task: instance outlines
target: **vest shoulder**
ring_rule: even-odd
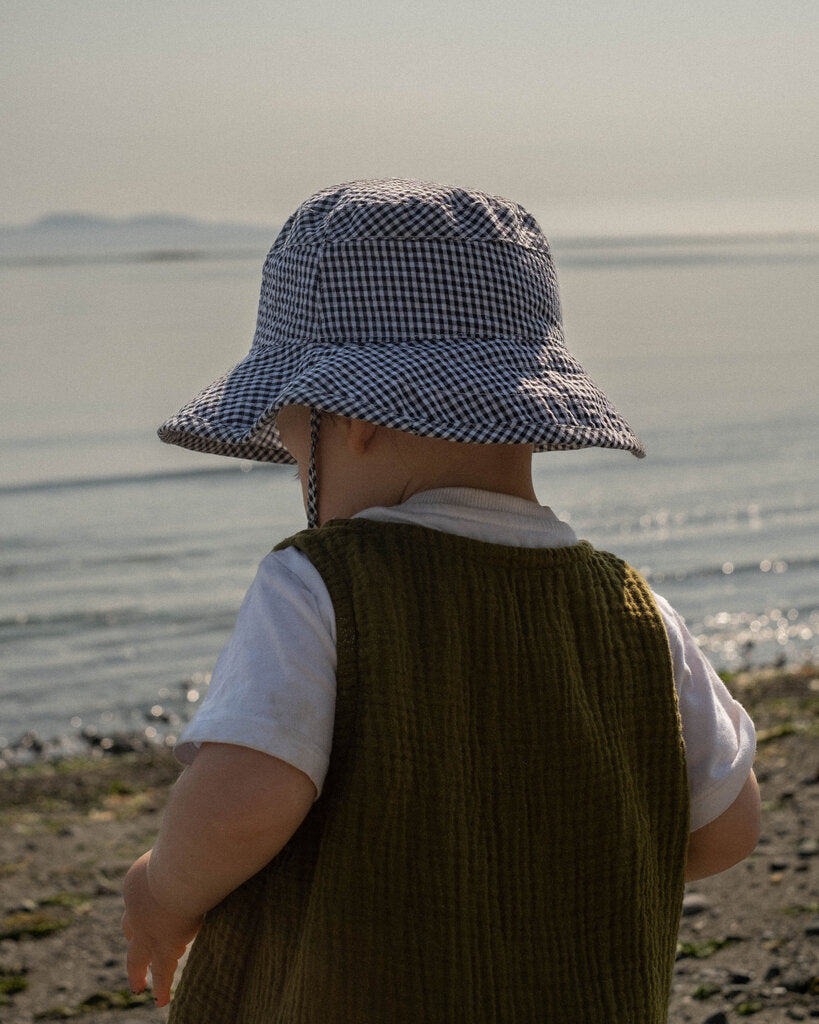
[[[424,525],[373,520],[362,518],[330,521],[317,530],[303,530],[279,542],[273,550],[295,547],[309,556],[323,552],[343,552],[346,546],[352,551],[418,547],[448,550],[462,556],[470,554],[488,559],[510,559],[525,562],[550,562],[595,561],[601,565],[631,568],[615,554],[594,548],[588,541],[582,540],[572,545],[557,547],[528,547],[487,541],[431,528]]]

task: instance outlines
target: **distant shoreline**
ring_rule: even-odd
[[[638,267],[740,263],[799,263],[819,261],[819,232],[782,231],[767,233],[727,233],[578,235],[552,238],[551,243],[561,267],[576,268],[618,266]],[[14,231],[10,234],[20,240],[17,247],[0,226],[0,268],[46,267],[79,265],[173,263],[261,259],[275,237],[275,229],[251,231],[242,239],[232,232],[230,240],[219,241],[218,235],[195,242],[180,237],[179,241],[155,240],[116,240],[110,231],[101,232],[109,238],[103,242],[94,232],[82,231],[77,234],[59,231],[49,238],[39,238],[39,232]]]
[[[0,255],[0,267],[41,267],[71,265],[126,263],[146,263],[239,260],[257,259],[260,251],[253,249],[217,250],[174,249],[159,249],[132,252],[45,254],[19,255]]]

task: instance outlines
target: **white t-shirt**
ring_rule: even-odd
[[[328,766],[335,708],[336,639],[334,609],[322,577],[303,553],[292,547],[266,555],[241,607],[234,632],[219,657],[205,699],[179,740],[174,752],[181,763],[191,763],[202,742],[220,742],[254,748],[292,764],[311,778],[320,794]],[[715,819],[734,802],[750,773],[755,751],[755,736],[752,723],[742,707],[734,701],[676,613],[662,597],[655,596],[668,633],[685,744],[693,831]],[[396,507],[369,509],[359,514],[369,519],[413,524],[494,543],[531,548],[555,548],[578,543],[572,528],[557,519],[549,508],[513,496],[462,488],[422,491]]]

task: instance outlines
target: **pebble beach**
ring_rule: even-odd
[[[53,762],[38,761],[0,771],[0,1024],[82,1019],[91,1024],[160,1024],[168,1015],[154,1006],[149,993],[135,996],[128,991],[120,926],[122,877],[133,859],[153,843],[167,792],[180,771],[169,752],[160,748],[130,749],[124,743],[93,747],[85,757]],[[742,865],[687,887],[679,936],[669,1017],[671,1024],[729,1024],[751,1017],[759,1024],[819,1020],[819,671],[812,667],[761,669],[728,677],[727,684],[752,714],[758,730],[757,772],[763,799],[762,835],[756,851]]]

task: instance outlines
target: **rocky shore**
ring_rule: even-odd
[[[33,763],[0,771],[0,1024],[82,1019],[90,1024],[160,1024],[167,1012],[154,1008],[149,996],[128,993],[120,928],[122,876],[134,858],[152,844],[168,788],[179,772],[169,753],[160,749],[129,749],[126,742],[96,747],[83,759]],[[728,684],[753,715],[760,740],[756,768],[763,796],[763,835],[753,856],[730,871],[688,886],[680,930],[669,1019],[674,1024],[730,1024],[750,1016],[759,1024],[786,1024],[819,1018],[819,671],[808,668],[764,670],[731,677]]]

